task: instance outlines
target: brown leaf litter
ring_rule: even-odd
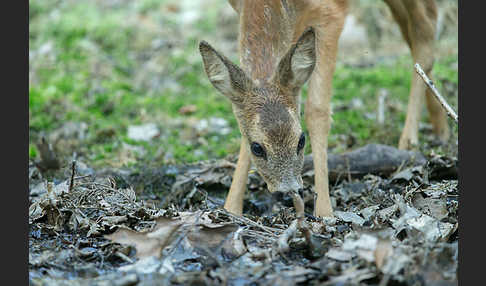
[[[231,162],[215,161],[184,166],[167,166],[157,172],[118,170],[98,172],[92,175],[75,177],[68,171],[63,173],[65,178],[56,182],[39,182],[32,177],[29,214],[29,276],[31,285],[184,285],[196,283],[200,285],[265,285],[277,283],[281,285],[309,284],[330,285],[342,284],[363,285],[420,285],[457,283],[458,203],[457,177],[446,170],[455,167],[455,159],[442,156],[432,156],[425,164],[412,166],[406,165],[396,166],[395,171],[386,175],[374,173],[358,177],[344,175],[332,181],[331,194],[336,217],[331,219],[319,219],[312,216],[312,200],[306,199],[313,186],[308,184],[309,175],[303,175],[307,182],[303,200],[295,209],[291,198],[282,197],[276,202],[266,193],[264,183],[256,173],[249,176],[250,189],[245,200],[245,215],[236,217],[221,208],[234,168]],[[71,189],[71,177],[75,178]]]

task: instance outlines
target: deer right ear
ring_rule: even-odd
[[[220,54],[205,41],[201,41],[199,47],[200,52],[203,60],[205,70],[208,77],[213,86],[220,92],[231,100],[233,104],[241,105],[243,102],[246,94],[252,87],[251,81],[241,69],[224,56]]]
[[[240,13],[241,1],[242,0],[229,0],[229,2],[230,4],[237,13]]]
[[[311,27],[306,29],[295,44],[291,46],[290,50],[287,53],[281,60],[277,68],[276,79],[282,86],[286,86],[294,90],[299,90],[309,78],[313,72],[316,61],[315,38],[315,34],[314,29]]]

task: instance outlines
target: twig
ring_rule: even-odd
[[[430,88],[437,99],[442,106],[450,117],[457,123],[458,123],[458,117],[454,110],[450,107],[443,97],[440,94],[436,88],[434,84],[427,76],[418,63],[417,64],[416,62],[415,67],[416,72],[420,75],[428,87]]]
[[[295,236],[298,229],[303,233],[308,246],[310,251],[312,252],[313,246],[311,239],[311,232],[305,224],[304,202],[300,196],[297,191],[289,193],[292,197],[294,206],[296,211],[296,218],[278,239],[277,243],[278,245],[278,250],[281,254],[287,252],[290,248],[288,244],[288,241]]]
[[[268,234],[272,236],[276,236],[275,232],[276,233],[278,233],[283,231],[282,229],[274,228],[262,225],[251,220],[243,216],[237,216],[229,212],[224,209],[217,210],[227,215],[233,219],[242,223],[253,226],[259,228],[264,231]]]
[[[305,208],[304,203],[298,192],[292,192],[291,195],[293,199],[293,203],[296,210],[296,215],[298,223],[298,227],[301,232],[303,233],[306,240],[308,246],[311,251],[313,250],[313,244],[311,240],[312,233],[311,232],[307,226],[305,222],[305,215],[304,210]]]
[[[75,171],[76,167],[76,161],[77,160],[73,159],[71,168],[72,174],[71,173],[71,178],[68,191],[71,192],[73,188],[74,184]]]
[[[385,108],[386,108],[385,104],[385,100],[388,95],[388,91],[386,89],[382,89],[379,91],[378,98],[378,103],[377,120],[378,124],[383,125],[384,125],[385,121]]]
[[[93,175],[91,174],[86,174],[88,175],[79,176],[72,178],[75,180],[83,179],[84,178],[90,177]]]
[[[390,176],[392,178],[401,171],[402,171],[402,169],[405,165],[406,164],[406,160],[402,160],[399,166]]]
[[[133,260],[124,254],[118,251],[114,254],[126,262],[133,264],[134,262]]]
[[[348,156],[344,156],[346,164],[347,171],[348,181],[349,182],[351,183],[352,182],[350,168],[351,170]]]
[[[256,238],[266,242],[267,243],[272,243],[276,240],[275,239],[274,237],[268,235],[267,233],[249,229],[243,229],[241,233],[244,237],[245,236]]]

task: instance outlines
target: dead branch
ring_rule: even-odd
[[[241,223],[249,225],[260,229],[264,231],[267,235],[276,236],[275,232],[276,233],[282,232],[282,230],[281,229],[269,227],[255,222],[243,216],[237,216],[229,212],[224,209],[219,210],[219,211],[229,216],[233,221],[237,221]]]
[[[384,176],[389,176],[402,165],[406,166],[413,165],[422,165],[427,162],[426,158],[420,153],[414,151],[400,150],[394,147],[377,144],[369,144],[352,151],[340,154],[336,154],[332,153],[328,154],[328,172],[330,182],[337,182],[340,178],[344,178],[349,175],[352,179],[356,178],[360,178],[368,174]],[[304,160],[303,175],[312,178],[314,170],[312,153],[305,156]]]
[[[445,110],[449,116],[450,117],[457,123],[458,123],[458,117],[454,110],[453,110],[445,100],[440,94],[436,88],[432,80],[430,80],[421,67],[417,62],[415,65],[415,71],[421,76],[425,83],[432,91],[434,95],[441,105]]]
[[[75,174],[76,164],[76,160],[74,160],[72,161],[71,172],[71,177],[69,187],[68,189],[70,193],[73,189],[74,185]]]

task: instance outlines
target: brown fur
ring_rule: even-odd
[[[250,155],[259,173],[265,180],[270,191],[281,191],[286,192],[291,189],[302,188],[301,172],[303,163],[303,151],[297,148],[302,131],[300,124],[300,116],[297,101],[298,91],[311,75],[315,65],[315,35],[313,29],[308,29],[302,35],[297,42],[290,47],[286,53],[282,53],[282,58],[275,62],[274,68],[270,74],[268,69],[262,65],[258,64],[252,69],[262,77],[249,79],[245,72],[215,50],[205,42],[201,42],[200,49],[206,72],[211,82],[219,91],[233,102],[233,109],[239,124],[241,133],[249,145],[257,143],[263,148],[265,157]],[[245,156],[250,152],[242,151]],[[237,195],[239,201],[242,195]],[[260,39],[257,35],[255,39]]]
[[[306,103],[305,118],[309,131],[315,169],[315,191],[317,195],[314,214],[321,217],[333,215],[329,194],[327,163],[327,141],[331,120],[330,101],[338,44],[348,7],[348,0],[228,0],[240,17],[239,46],[241,69],[203,42],[200,47],[206,71],[211,82],[217,89],[231,100],[242,136],[242,141],[239,157],[232,184],[224,208],[236,214],[241,214],[244,194],[251,159],[266,182],[270,191],[286,191],[302,187],[301,171],[303,160],[303,152],[297,152],[296,147],[301,133],[299,99],[300,88],[310,76],[309,91]],[[433,65],[433,39],[437,14],[435,2],[431,0],[385,0],[393,14],[411,51],[414,62],[419,62],[428,74]],[[436,135],[445,140],[449,135],[445,113],[428,92],[419,77],[414,74],[405,126],[399,144],[402,149],[409,148],[418,142],[418,123],[423,95],[427,95],[427,104]],[[251,142],[256,142],[263,146],[267,154],[266,158],[255,157],[250,150]]]

